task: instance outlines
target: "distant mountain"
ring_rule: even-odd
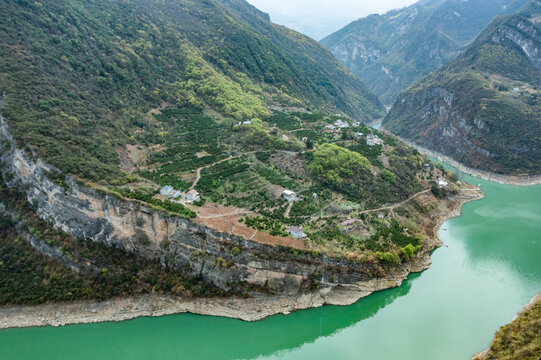
[[[458,55],[463,47],[469,43],[499,14],[512,13],[525,4],[528,0],[423,0],[405,8],[391,11],[383,15],[372,15],[353,22],[337,32],[323,39],[321,43],[377,94],[385,104],[391,105],[402,91],[424,76],[440,67]]]
[[[6,92],[1,111],[8,119],[18,141],[36,151],[38,155],[65,171],[93,178],[115,177],[119,170],[119,160],[116,148],[130,141],[133,131],[142,126],[147,111],[164,103],[199,108],[209,106],[234,119],[267,118],[267,106],[272,104],[291,105],[322,111],[343,113],[362,121],[384,115],[383,105],[368,89],[316,41],[270,22],[268,16],[242,0],[109,0],[47,0],[38,2],[31,0],[3,0],[0,10],[0,93]]]
[[[385,129],[425,147],[447,155],[468,166],[503,174],[541,174],[541,103],[539,99],[541,82],[541,2],[537,0],[528,4],[514,15],[499,17],[488,26],[465,52],[452,62],[421,80],[402,94],[384,120]]]

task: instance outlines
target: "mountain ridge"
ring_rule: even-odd
[[[534,1],[515,14],[503,16],[494,20],[462,55],[412,86],[401,95],[382,123],[386,129],[419,145],[451,157],[467,166],[496,173],[511,175],[537,175],[541,173],[541,140],[537,134],[541,121],[538,95],[541,84],[541,33],[539,23],[520,15],[533,4],[539,6],[539,1]],[[538,13],[534,11],[530,16],[536,17]]]
[[[428,73],[440,67],[459,54],[466,45],[498,14],[514,11],[524,4],[527,0],[501,0],[497,1],[475,0],[466,2],[451,0],[439,0],[437,1],[423,1],[401,9],[393,10],[383,15],[371,15],[353,22],[337,32],[323,39],[321,43],[377,94],[385,104],[392,104],[400,92]]]
[[[116,147],[129,143],[134,131],[151,125],[146,112],[165,103],[201,108],[212,107],[237,121],[269,116],[267,105],[297,106],[343,113],[362,120],[383,116],[384,110],[378,98],[316,42],[306,37],[268,22],[267,17],[242,0],[217,1],[213,0],[151,1],[88,1],[70,0],[37,2],[8,0],[0,11],[0,48],[3,55],[0,59],[0,91],[7,93],[1,110],[8,119],[19,142],[64,171],[95,179],[122,177]],[[252,25],[242,19],[250,17]]]

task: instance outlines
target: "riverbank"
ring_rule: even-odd
[[[67,303],[56,303],[37,305],[21,305],[0,307],[0,329],[8,328],[38,326],[60,326],[72,324],[92,323],[110,321],[123,321],[144,316],[151,317],[190,312],[196,314],[218,316],[240,319],[246,321],[256,321],[277,314],[288,314],[294,311],[329,305],[350,305],[374,292],[399,286],[412,273],[420,272],[429,268],[431,262],[430,253],[443,243],[436,234],[441,225],[450,218],[460,216],[463,204],[484,197],[482,191],[466,191],[454,197],[452,211],[436,218],[434,224],[435,238],[427,240],[422,250],[416,254],[414,258],[390,271],[386,277],[321,289],[314,292],[301,294],[274,296],[258,294],[249,298],[184,298],[167,295],[151,294],[122,298],[117,298],[101,301],[79,301]]]
[[[494,342],[497,338],[503,332],[505,327],[508,327],[520,321],[521,317],[531,310],[536,306],[541,303],[541,293],[539,293],[530,300],[519,313],[517,313],[510,324],[503,327],[496,333],[495,338],[490,348],[479,353],[473,356],[472,360],[485,360],[489,359],[494,358],[493,353]],[[515,340],[519,338],[516,334],[513,337]],[[537,356],[540,354],[528,354],[532,356]],[[521,348],[522,352],[526,349]],[[538,337],[538,343],[540,340]]]
[[[63,303],[35,305],[25,305],[9,306],[0,308],[0,329],[19,327],[40,326],[60,326],[72,324],[92,323],[110,321],[122,321],[144,316],[152,317],[189,312],[194,314],[218,316],[240,319],[246,321],[256,321],[277,314],[288,314],[294,311],[327,305],[349,305],[374,292],[400,286],[410,273],[423,271],[431,265],[429,249],[408,263],[394,270],[385,278],[375,279],[368,281],[344,285],[339,288],[326,288],[310,293],[287,296],[277,296],[259,295],[249,298],[197,298],[189,299],[167,295],[151,294],[122,298],[118,298],[101,301],[78,301],[70,303]]]
[[[519,186],[529,186],[541,184],[541,175],[525,176],[515,176],[503,175],[481,170],[471,168],[462,164],[448,156],[442,154],[423,147],[415,143],[401,137],[395,135],[389,132],[382,127],[378,131],[395,136],[409,146],[416,149],[420,152],[437,159],[440,161],[445,162],[454,167],[465,174],[486,180],[508,185]]]

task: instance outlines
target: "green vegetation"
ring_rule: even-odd
[[[320,42],[328,49],[378,95],[385,104],[392,105],[400,93],[429,73],[437,69],[460,54],[460,50],[467,45],[498,15],[515,11],[529,0],[473,0],[469,1],[432,1],[418,2],[406,8],[391,11],[381,15],[373,15],[353,22],[337,32],[326,37]]]
[[[275,236],[288,236],[287,226],[299,226],[308,236],[303,243],[313,245],[313,253],[377,265],[377,271],[384,271],[412,258],[422,243],[423,230],[410,224],[421,211],[414,206],[393,209],[417,191],[428,189],[436,174],[422,168],[428,160],[392,137],[360,124],[383,115],[381,103],[314,41],[272,23],[242,0],[181,0],[177,1],[69,0],[44,4],[27,0],[7,0],[0,13],[0,49],[7,55],[0,60],[0,90],[7,92],[1,106],[18,144],[61,170],[47,174],[55,183],[66,188],[65,175],[71,173],[86,184],[117,198],[125,198],[190,219],[208,220],[211,228],[224,232],[223,215],[233,232],[247,233],[243,226]],[[188,278],[181,269],[173,269],[168,241],[161,244],[162,262],[146,261],[122,250],[76,239],[54,230],[32,213],[22,196],[1,187],[2,200],[21,213],[21,221],[15,225],[4,219],[0,224],[0,285],[7,290],[0,297],[0,303],[21,303],[96,298],[153,292],[203,296],[226,295],[198,279]],[[27,231],[61,252],[81,273],[76,273],[36,253],[19,237]],[[185,196],[167,200],[158,191],[165,184],[183,192],[193,188],[200,192],[201,200],[185,206]],[[216,267],[233,267],[233,260],[212,255],[209,263]],[[378,136],[382,144],[368,146],[367,134]],[[296,258],[309,254],[296,249],[283,248]],[[234,256],[242,256],[240,248],[227,249]],[[307,289],[319,287],[315,275]]]
[[[541,125],[541,103],[538,99],[541,83],[541,71],[538,66],[539,56],[530,51],[526,54],[519,45],[526,42],[537,48],[541,47],[541,28],[539,24],[516,15],[496,19],[461,56],[438,71],[428,76],[403,93],[384,120],[384,126],[393,133],[450,156],[468,166],[497,173],[513,175],[535,175],[541,173],[541,139],[536,131]],[[457,128],[457,134],[450,136],[446,135],[443,126]],[[441,112],[430,110],[445,107],[445,115],[442,121]],[[520,38],[513,37],[515,32],[520,33]],[[425,132],[418,129],[430,129]]]
[[[511,323],[502,327],[495,335],[488,354],[487,360],[512,360],[516,359],[527,360],[538,360],[541,356],[541,301],[538,301],[528,310],[522,313]]]
[[[282,171],[271,168],[265,168],[257,166],[254,169],[256,173],[264,178],[272,184],[276,184],[288,189],[295,190],[299,188],[299,184],[295,181],[289,178],[287,174]]]
[[[332,144],[322,144],[313,155],[313,160],[309,166],[309,170],[315,178],[334,188],[345,190],[353,185],[353,181],[357,182],[359,180],[370,176],[370,164],[368,160],[359,154]]]
[[[7,208],[15,211],[19,218],[15,224],[7,217],[0,217],[0,295],[0,304],[35,304],[58,301],[71,301],[79,299],[104,299],[112,297],[158,292],[186,296],[223,296],[227,294],[212,285],[185,275],[180,271],[163,267],[159,261],[146,260],[126,251],[88,240],[82,241],[53,228],[38,218],[27,203],[25,197],[1,184],[0,189],[0,200]],[[21,235],[24,232],[31,233],[46,244],[59,250],[74,264],[81,270],[76,272],[59,262],[39,253],[26,242]]]
[[[403,146],[397,146],[393,151],[389,152],[389,163],[390,169],[385,168],[381,162],[375,162],[376,167],[370,163],[367,158],[356,152],[331,144],[322,144],[313,155],[313,159],[308,168],[313,177],[323,184],[341,193],[351,200],[356,201],[363,201],[367,207],[374,207],[379,204],[397,202],[406,198],[421,189],[421,184],[414,174],[422,169],[423,160],[417,152]],[[372,173],[373,170],[381,173],[381,177],[386,181],[383,181]]]
[[[113,191],[117,192],[123,196],[131,199],[135,199],[155,206],[161,208],[165,210],[179,215],[186,218],[195,218],[196,214],[195,212],[178,203],[174,203],[170,201],[162,201],[158,199],[152,197],[157,193],[144,193],[140,191],[136,190],[132,190],[125,188],[113,188]]]
[[[146,142],[137,135],[142,132],[150,138],[159,137],[160,130],[153,118],[147,115],[148,110],[164,103],[193,108],[213,107],[229,118],[237,120],[268,117],[268,103],[308,106],[329,111],[340,110],[353,116],[371,119],[383,113],[381,104],[361,83],[316,42],[300,35],[275,26],[263,17],[254,17],[238,10],[238,5],[247,5],[242,0],[230,1],[227,6],[216,0],[199,1],[187,0],[165,2],[154,0],[140,2],[85,0],[71,0],[43,3],[27,0],[8,0],[2,3],[0,28],[0,93],[7,93],[0,110],[8,119],[17,141],[66,173],[72,173],[87,179],[121,183],[129,180],[121,168],[117,148],[139,141]]]
[[[300,120],[296,117],[280,111],[276,111],[271,115],[267,121],[271,124],[281,129],[286,130],[292,130],[299,129],[301,126]]]
[[[244,222],[247,226],[261,231],[265,231],[272,235],[279,236],[287,236],[287,233],[285,231],[285,227],[279,222],[273,219],[265,217],[259,216],[253,217],[245,217]]]

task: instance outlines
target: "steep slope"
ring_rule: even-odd
[[[506,360],[510,359],[533,360],[538,360],[541,356],[541,294],[537,294],[512,321],[512,322],[500,328],[496,333],[489,349],[474,356],[472,360]]]
[[[541,139],[539,130],[541,125],[541,105],[538,99],[541,82],[541,34],[539,20],[539,1],[534,1],[515,15],[496,19],[461,56],[416,84],[402,94],[384,120],[385,128],[398,135],[429,149],[442,153],[470,167],[497,173],[517,175],[541,173]]]
[[[209,106],[236,120],[268,117],[267,104],[292,105],[343,113],[359,119],[369,119],[383,115],[382,106],[374,95],[315,41],[269,22],[267,16],[241,0],[223,1],[207,0],[201,1],[185,0],[175,1],[139,0],[123,1],[75,0],[45,1],[9,0],[3,2],[0,13],[0,90],[6,94],[1,111],[8,118],[15,136],[20,143],[62,170],[96,180],[117,178],[122,176],[117,148],[131,142],[136,131],[149,126],[147,112],[163,103],[200,108]]]
[[[514,12],[527,1],[525,0],[426,0],[400,10],[394,10],[382,15],[373,15],[353,22],[341,30],[323,39],[321,43],[377,94],[385,104],[392,104],[401,91],[405,89],[423,76],[440,67],[458,55],[461,48],[473,40],[478,33],[489,24],[494,17],[503,12]]]

